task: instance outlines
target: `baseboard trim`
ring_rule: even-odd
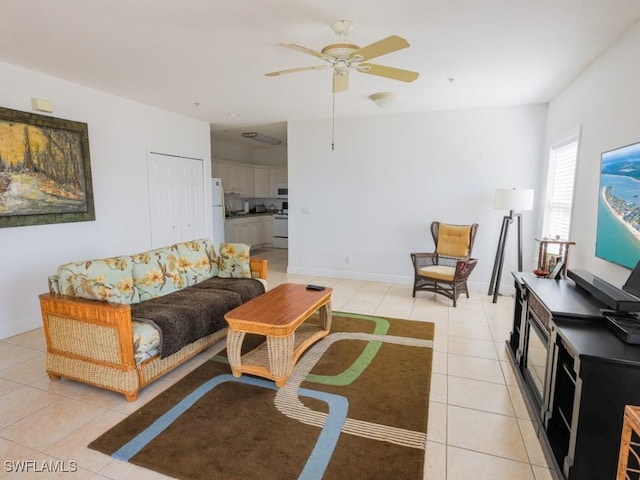
[[[287,274],[317,277],[324,277],[346,279],[351,280],[370,281],[408,285],[413,285],[413,276],[401,275],[385,274],[370,272],[360,272],[314,268],[309,268],[290,266],[287,269]],[[471,291],[488,291],[489,286],[489,282],[475,282],[469,281],[468,286]],[[505,296],[513,295],[515,291],[513,284],[500,284],[500,293]]]
[[[8,338],[28,331],[37,328],[42,327],[42,320],[40,316],[34,316],[28,318],[8,323],[4,323],[0,324],[0,340]]]

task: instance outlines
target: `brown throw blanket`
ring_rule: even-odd
[[[223,278],[213,277],[198,284],[166,295],[141,302],[132,306],[132,317],[137,320],[154,323],[161,331],[161,359],[172,355],[188,344],[227,327],[224,316],[228,311],[265,292],[263,284],[259,280],[244,278]]]

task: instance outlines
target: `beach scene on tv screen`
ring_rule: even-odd
[[[640,259],[640,142],[635,144],[602,153],[596,245],[596,256],[605,260],[633,269]]]

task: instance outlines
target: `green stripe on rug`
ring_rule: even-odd
[[[383,343],[376,341],[370,341],[367,345],[357,360],[353,363],[341,374],[331,376],[312,374],[307,375],[306,380],[310,382],[342,386],[351,384],[367,367],[376,355]],[[379,335],[385,335],[388,331],[390,326],[389,321],[383,318],[357,314],[342,313],[335,312],[339,315],[350,318],[357,318],[374,322],[375,328],[373,333]]]

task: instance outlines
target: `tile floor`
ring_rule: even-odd
[[[424,478],[431,480],[545,480],[553,478],[537,439],[520,391],[504,350],[512,319],[513,298],[503,297],[494,305],[486,292],[472,292],[470,299],[460,298],[457,308],[452,308],[446,298],[423,292],[413,299],[410,286],[341,279],[286,275],[286,250],[261,250],[254,255],[269,258],[269,287],[285,282],[316,283],[334,288],[332,304],[334,310],[435,322],[436,327],[426,460]],[[137,402],[127,403],[121,395],[67,380],[51,382],[44,371],[45,342],[41,329],[37,329],[0,341],[0,478],[69,479],[165,479],[169,477],[119,461],[85,447],[88,443],[206,360],[222,345],[205,352],[143,390]],[[65,461],[58,464],[75,473],[16,473],[18,460],[33,460],[39,468],[46,462]]]

